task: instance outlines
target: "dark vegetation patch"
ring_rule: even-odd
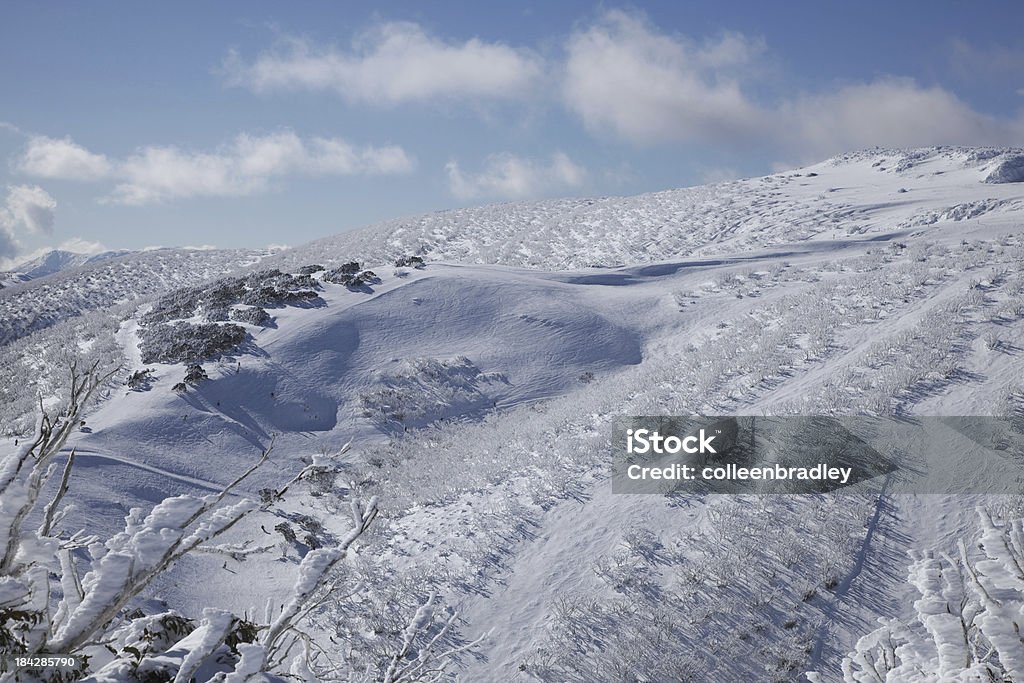
[[[251,306],[244,308],[238,308],[230,310],[230,320],[258,326],[264,326],[268,324],[271,318],[270,314],[266,310],[261,307],[255,306]]]
[[[208,285],[183,288],[162,296],[142,319],[143,324],[149,325],[194,317],[197,313],[209,322],[237,319],[230,312],[232,307],[238,303],[259,307],[276,307],[301,304],[317,298],[318,283],[309,273],[287,274],[276,269],[253,272],[244,276],[224,278]]]
[[[141,340],[140,349],[143,363],[166,363],[187,362],[191,363],[228,352],[239,346],[247,338],[247,332],[242,326],[232,324],[176,322],[178,323],[151,325],[141,329],[140,334]]]

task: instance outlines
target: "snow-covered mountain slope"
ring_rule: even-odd
[[[320,240],[281,254],[283,264],[352,258],[377,262],[411,252],[431,259],[524,266],[550,269],[644,263],[684,257],[728,254],[803,240],[830,240],[951,221],[998,215],[1019,209],[1020,188],[1011,183],[1022,150],[948,148],[916,150],[876,150],[841,156],[810,167],[753,179],[626,197],[557,200],[525,204],[506,204],[439,212],[409,219],[400,219]]]
[[[33,267],[45,270],[54,265],[55,270],[34,275],[27,281],[0,289],[0,347],[25,335],[87,311],[132,301],[219,276],[257,262],[267,255],[267,251],[235,249],[207,250],[183,249],[159,249],[120,255],[115,252],[91,257],[80,263],[78,258],[62,258],[67,252],[50,252],[50,256],[58,255],[56,265],[46,257]]]
[[[607,476],[611,423],[616,415],[764,414],[1021,415],[1024,395],[1024,184],[1013,181],[1018,151],[932,149],[865,152],[766,178],[629,198],[497,206],[443,213],[342,235],[266,258],[259,266],[284,269],[156,300],[135,312],[116,332],[130,371],[153,369],[99,403],[71,443],[79,457],[68,497],[77,505],[75,523],[109,535],[130,506],[148,506],[170,494],[209,492],[237,476],[273,440],[273,464],[247,485],[250,493],[281,483],[314,457],[338,470],[293,492],[285,509],[261,511],[234,530],[233,540],[271,548],[245,560],[206,553],[184,559],[152,592],[190,615],[211,604],[253,614],[286,593],[300,556],[344,533],[342,502],[354,492],[380,495],[384,514],[346,570],[366,587],[355,598],[324,602],[308,629],[329,646],[341,670],[375,670],[401,647],[404,625],[432,591],[443,609],[458,610],[452,648],[490,632],[490,637],[453,661],[451,671],[470,681],[796,681],[810,668],[839,681],[841,658],[880,617],[912,617],[914,593],[905,581],[908,550],[944,552],[970,536],[975,504],[1005,504],[987,496],[892,495],[884,481],[843,496],[672,496],[612,494]],[[240,325],[246,340],[201,363],[208,379],[185,384],[186,364],[144,362],[139,340],[210,325]],[[304,265],[340,264],[358,257],[380,277],[349,288]],[[413,253],[429,257],[424,269],[387,266],[389,257]],[[259,304],[272,318],[257,324],[240,321]],[[352,452],[333,457],[351,439]]]
[[[85,254],[56,249],[47,252],[37,257],[16,266],[11,270],[23,280],[29,280],[44,277],[55,273],[84,265],[101,261],[130,253],[128,250],[108,251]]]

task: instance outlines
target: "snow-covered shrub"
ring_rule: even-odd
[[[417,358],[406,360],[398,371],[379,375],[378,385],[360,396],[360,405],[363,415],[381,426],[396,425],[420,426],[452,413],[460,414],[493,406],[486,393],[489,384],[501,382],[503,378],[494,374],[484,373],[464,355],[451,359]]]
[[[153,380],[152,377],[153,369],[144,369],[133,372],[126,381],[125,384],[130,390],[139,391],[148,390]]]
[[[94,310],[37,331],[0,347],[0,398],[0,433],[15,436],[31,434],[35,426],[39,395],[52,396],[62,401],[67,400],[68,387],[64,369],[74,361],[81,367],[88,366],[98,361],[104,372],[123,364],[123,351],[115,337],[121,320],[131,312],[129,307],[115,306],[105,310]]]
[[[240,325],[230,324],[177,322],[172,324],[161,324],[151,325],[141,328],[140,333],[141,340],[140,349],[143,363],[162,363],[192,362],[225,353],[238,347],[247,337],[247,332]]]
[[[351,277],[358,273],[361,269],[361,263],[354,261],[345,263],[338,267],[328,271],[323,275],[323,280],[331,283],[347,285]]]
[[[0,347],[31,334],[92,313],[98,313],[105,319],[127,302],[137,301],[140,297],[153,297],[175,288],[211,278],[235,269],[260,256],[260,252],[248,250],[214,250],[158,249],[99,261],[68,271],[64,271],[10,288],[0,299]]]
[[[263,326],[269,322],[271,318],[270,314],[266,310],[261,307],[255,306],[249,306],[244,308],[235,308],[230,311],[230,320],[243,323],[259,326]]]
[[[252,272],[244,276],[223,278],[207,285],[181,288],[160,297],[142,319],[144,326],[191,318],[198,312],[211,321],[228,320],[230,307],[240,303],[252,306],[274,307],[299,304],[316,298],[319,283],[307,274],[291,275],[275,269]]]
[[[328,282],[343,285],[351,289],[362,289],[368,284],[376,284],[380,282],[380,278],[371,270],[360,271],[358,263],[352,262],[332,270],[324,275],[323,279]]]
[[[324,266],[317,264],[312,264],[310,265],[303,266],[296,271],[301,275],[311,275],[318,272],[325,270]]]
[[[547,632],[535,654],[523,663],[527,671],[543,681],[590,680],[664,681],[796,680],[811,651],[826,602],[829,578],[850,571],[864,537],[863,520],[872,500],[863,498],[765,496],[729,498],[703,508],[709,515],[700,529],[681,529],[659,535],[647,528],[625,528],[621,547],[599,560],[594,569],[608,588],[604,593],[585,586],[553,606]],[[808,544],[807,538],[822,539]]]
[[[985,334],[983,338],[986,350],[998,350],[1004,345],[998,333],[994,331],[990,331]]]
[[[287,290],[272,286],[264,286],[248,290],[240,297],[239,301],[250,306],[267,306],[296,305],[302,302],[308,301],[318,298],[317,292],[310,290]]]
[[[908,573],[908,580],[918,591],[920,598],[914,602],[916,619],[906,623],[893,619],[880,619],[881,627],[861,638],[853,651],[842,661],[842,672],[846,683],[937,681],[1016,681],[1024,679],[1024,571],[1024,519],[1014,518],[999,526],[985,509],[979,508],[980,535],[976,545],[982,552],[974,555],[961,541],[958,557],[915,552]],[[821,680],[819,674],[808,674],[811,681]]]
[[[209,379],[208,375],[201,365],[197,364],[189,364],[186,369],[186,373],[184,379],[185,382],[194,386],[205,380]]]
[[[406,256],[401,256],[396,259],[394,263],[395,267],[407,267],[422,268],[425,266],[423,257],[413,255]]]

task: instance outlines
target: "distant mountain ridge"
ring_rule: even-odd
[[[11,269],[11,273],[21,281],[32,280],[77,267],[132,253],[130,250],[110,250],[97,253],[80,253],[59,249],[53,249],[37,257],[19,264]]]
[[[161,248],[141,251],[109,252],[92,255],[51,252],[26,264],[35,277],[22,273],[10,273],[0,292],[0,347],[23,336],[92,310],[131,302],[181,287],[193,285],[254,265],[273,252],[268,250]]]

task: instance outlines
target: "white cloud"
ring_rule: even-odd
[[[300,39],[288,40],[277,50],[260,55],[248,65],[235,53],[230,53],[223,67],[230,84],[243,86],[258,92],[301,89],[335,92],[348,100],[386,106],[412,101],[424,101],[436,98],[503,98],[516,97],[529,90],[543,72],[542,61],[532,52],[474,38],[464,42],[446,42],[425,32],[417,23],[393,22],[382,24],[358,36],[349,51],[332,48],[317,48]]]
[[[595,23],[574,32],[569,38],[562,93],[566,105],[596,135],[610,134],[636,144],[650,145],[668,142],[698,142],[746,147],[753,145],[811,159],[846,150],[877,145],[905,147],[944,144],[984,145],[1015,144],[1024,134],[1024,118],[998,118],[977,111],[954,94],[940,87],[925,87],[911,79],[888,77],[765,102],[756,97],[745,71],[757,68],[765,49],[763,42],[732,33],[703,44],[659,32],[640,16],[612,10]],[[1004,66],[1015,62],[1018,55],[1005,50],[985,57]],[[960,58],[975,64],[984,58],[960,46]]]
[[[717,167],[713,168],[705,169],[702,174],[702,184],[713,184],[737,180],[741,176],[734,168],[728,167]]]
[[[586,180],[587,174],[585,169],[574,162],[565,153],[557,152],[545,163],[508,154],[492,155],[486,159],[483,170],[477,174],[465,174],[456,161],[450,161],[446,166],[451,194],[461,199],[474,199],[483,197],[515,199],[540,196],[554,192],[581,187]]]
[[[0,258],[9,258],[15,256],[20,248],[16,238],[16,231],[25,231],[36,234],[52,234],[57,203],[45,190],[38,186],[20,185],[16,186],[8,186],[5,204],[0,210]]]
[[[738,74],[732,74],[730,68],[747,64],[760,50],[759,44],[734,33],[702,46],[657,33],[642,18],[620,11],[610,11],[596,24],[572,35],[568,41],[563,96],[568,108],[580,116],[586,126],[597,133],[607,130],[636,143],[651,144],[666,141],[690,141],[712,138],[717,142],[747,138],[762,130],[763,112],[742,93]]]
[[[80,254],[97,254],[108,250],[102,243],[95,241],[90,241],[80,237],[72,237],[59,244],[57,248],[62,250]]]
[[[20,248],[16,240],[12,229],[8,226],[0,218],[0,268],[8,268],[11,266],[10,259],[18,253]]]
[[[112,159],[91,152],[67,139],[35,138],[17,165],[22,172],[45,177],[75,180],[93,180],[112,179],[117,183],[105,202],[138,205],[174,199],[207,196],[242,196],[266,190],[273,179],[291,175],[305,176],[398,174],[411,171],[415,163],[400,146],[356,147],[339,138],[314,138],[303,140],[293,132],[285,131],[266,135],[241,134],[229,143],[211,151],[184,150],[174,146],[150,146],[141,148],[126,158]],[[102,159],[104,165],[92,164],[94,174],[84,172],[89,165],[82,160]]]
[[[72,142],[70,138],[58,139],[41,136],[32,136],[29,141],[28,146],[17,164],[17,171],[37,177],[56,179],[95,180],[106,177],[111,172],[111,164],[105,156],[90,152],[83,147]]]
[[[9,186],[4,209],[0,213],[0,220],[12,229],[22,229],[35,234],[52,234],[57,203],[44,189],[38,186],[20,185]]]
[[[1017,85],[1022,82],[1024,67],[1024,51],[1021,47],[993,44],[981,47],[960,39],[954,39],[949,46],[950,67],[954,75],[961,79],[977,83],[979,79],[989,82],[997,82],[1003,87]]]
[[[925,88],[910,79],[887,78],[864,84],[844,86],[835,92],[801,97],[782,105],[776,115],[779,139],[797,151],[812,156],[874,146],[913,147],[936,145],[997,145],[1014,143],[1024,132],[1024,120],[999,119],[976,111],[953,94],[939,87]]]

